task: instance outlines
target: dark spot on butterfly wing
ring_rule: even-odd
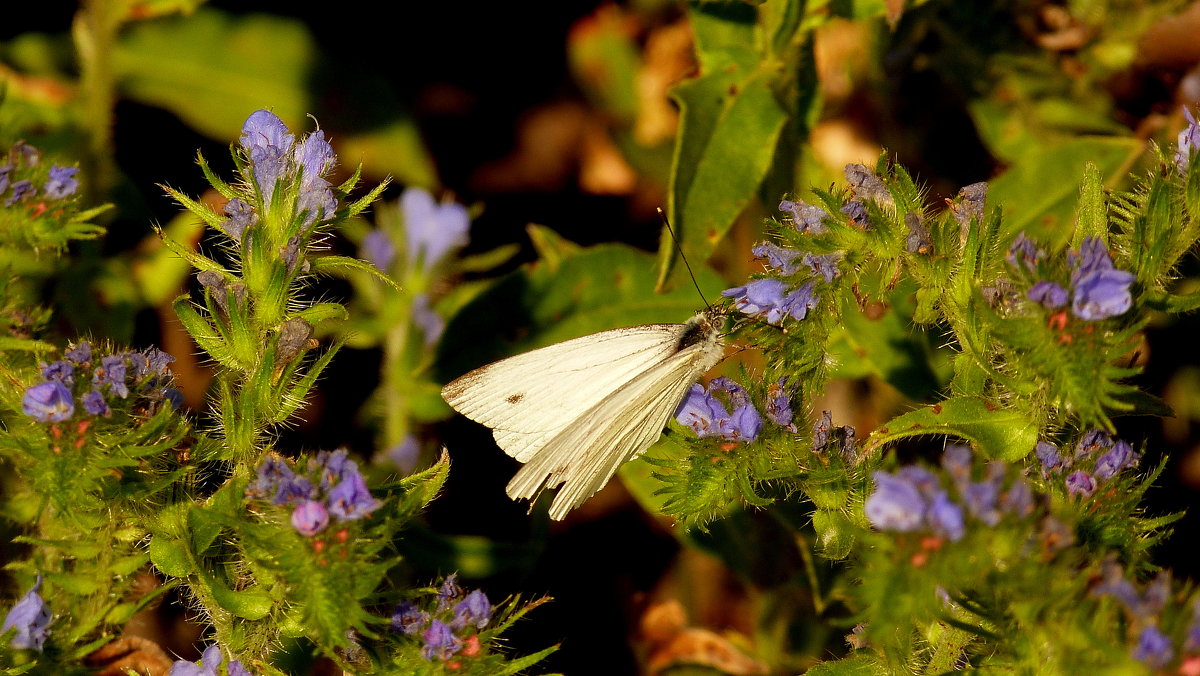
[[[506,401],[511,404],[516,404],[520,402],[524,397],[524,393],[516,393],[507,397],[505,400]]]

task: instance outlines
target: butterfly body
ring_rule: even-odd
[[[604,486],[620,465],[641,455],[659,436],[691,384],[723,358],[724,348],[719,332],[720,314],[707,309],[683,324],[652,324],[604,331],[544,347],[481,367],[449,383],[442,391],[443,398],[463,415],[491,428],[498,446],[524,465],[507,485],[508,496],[534,501],[543,489],[560,487],[549,512],[552,519],[560,519]]]

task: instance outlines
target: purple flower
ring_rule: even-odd
[[[722,422],[722,437],[728,440],[737,440],[754,441],[762,426],[762,418],[758,412],[752,404],[747,403],[735,409],[728,420]]]
[[[430,660],[436,658],[444,660],[448,659],[458,652],[462,646],[462,641],[455,636],[448,625],[440,620],[434,619],[422,634],[424,645],[421,652],[425,659]]]
[[[917,214],[909,213],[904,216],[904,221],[909,230],[906,240],[906,249],[909,253],[920,254],[929,254],[932,249],[932,241],[930,231],[922,225],[920,218]]]
[[[941,490],[929,504],[926,516],[932,530],[936,533],[943,536],[952,541],[959,541],[965,533],[963,512],[961,507],[951,501],[945,492]]]
[[[348,451],[342,447],[331,452],[325,451],[319,452],[315,458],[309,462],[310,471],[316,470],[318,474],[318,481],[320,488],[324,490],[336,485],[346,478],[359,473],[357,463],[348,457]]]
[[[1074,458],[1077,459],[1089,456],[1100,450],[1107,450],[1113,446],[1113,439],[1107,433],[1100,429],[1094,428],[1085,433],[1077,443],[1074,453]]]
[[[360,250],[360,257],[369,262],[381,271],[388,272],[395,258],[396,250],[388,234],[380,228],[370,231],[364,238]]]
[[[972,463],[972,453],[970,447],[962,444],[951,444],[946,446],[941,459],[941,465],[955,480],[960,482],[969,479]]]
[[[452,573],[444,579],[442,584],[439,589],[437,596],[437,608],[438,612],[443,611],[450,607],[451,602],[461,596],[463,592],[457,581],[458,577],[458,573]]]
[[[287,505],[292,505],[313,499],[317,494],[317,490],[308,479],[294,475],[289,478],[278,483],[276,492],[272,499],[272,503],[278,506]]]
[[[57,380],[69,386],[74,382],[74,365],[68,361],[61,360],[45,365],[42,369],[42,375],[47,380]]]
[[[124,354],[117,354],[103,357],[93,373],[93,387],[98,390],[107,385],[108,391],[122,398],[126,398],[130,394],[126,383],[127,367]]]
[[[227,667],[228,676],[254,676],[239,660],[231,660]]]
[[[76,193],[79,183],[73,176],[80,170],[76,167],[62,167],[55,165],[50,167],[48,179],[43,187],[43,194],[50,199],[60,199]]]
[[[17,631],[10,644],[12,648],[24,650],[33,649],[41,652],[48,633],[47,629],[51,619],[50,610],[38,593],[43,577],[39,574],[33,586],[14,606],[6,615],[0,630],[0,635],[14,628]]]
[[[12,183],[12,194],[5,203],[5,206],[10,206],[33,195],[37,193],[30,180],[21,180]]]
[[[240,198],[233,198],[226,202],[223,209],[226,218],[217,226],[227,235],[239,243],[242,239],[246,230],[257,222],[257,215],[252,206]]]
[[[81,341],[70,349],[65,352],[65,358],[76,365],[83,365],[91,361],[92,350],[88,341]]]
[[[1056,309],[1065,305],[1068,299],[1068,291],[1061,286],[1055,283],[1047,281],[1040,281],[1028,290],[1027,297],[1030,300],[1041,304],[1048,309]]]
[[[1033,493],[1028,483],[1023,479],[1018,477],[1000,499],[1000,505],[1003,510],[1021,517],[1027,516],[1033,512]]]
[[[681,424],[691,427],[696,433],[699,438],[718,436],[720,432],[717,421],[728,418],[728,412],[722,404],[703,386],[699,384],[693,384],[675,413],[676,420]]]
[[[1045,441],[1039,441],[1036,446],[1035,451],[1036,456],[1042,464],[1044,474],[1055,471],[1063,467],[1064,462],[1055,445]]]
[[[304,214],[304,226],[306,230],[319,220],[328,220],[334,216],[337,208],[337,201],[326,181],[320,178],[316,178],[313,185],[306,187],[302,186],[297,202],[297,210]]]
[[[1112,447],[1097,460],[1093,473],[1096,479],[1102,481],[1110,479],[1126,467],[1136,464],[1137,459],[1130,445],[1122,440],[1116,440]]]
[[[437,343],[445,329],[445,320],[431,308],[428,294],[418,294],[413,298],[412,313],[413,323],[421,329],[425,346],[429,347]]]
[[[783,303],[786,286],[783,281],[771,278],[754,280],[743,286],[729,289],[722,292],[722,296],[734,298],[734,307],[748,315],[754,316],[766,314],[772,311],[777,311],[778,306]]]
[[[393,629],[408,635],[413,635],[422,631],[429,622],[429,614],[421,610],[410,601],[404,600],[398,604],[392,615],[391,624]]]
[[[411,474],[415,470],[420,457],[421,448],[416,438],[408,434],[401,443],[392,446],[382,453],[382,457],[395,466],[405,475]],[[381,462],[379,455],[374,461]]]
[[[798,264],[794,261],[802,252],[785,248],[769,243],[763,243],[752,248],[752,254],[757,258],[766,259],[768,266],[777,270],[785,276],[790,276],[798,270]]]
[[[1140,605],[1140,597],[1133,584],[1125,578],[1121,566],[1109,559],[1102,564],[1102,580],[1090,589],[1089,595],[1094,597],[1109,596],[1121,602],[1125,607],[1131,611]]]
[[[802,259],[802,263],[807,266],[815,273],[823,277],[826,282],[831,282],[838,274],[837,264],[842,258],[841,253],[836,253],[821,255],[816,255],[809,253],[805,253]]]
[[[140,379],[146,376],[166,375],[170,364],[174,362],[175,358],[161,349],[155,347],[151,347],[142,352],[133,353],[129,355],[135,379]]]
[[[832,430],[832,414],[830,410],[824,410],[820,419],[812,426],[812,448],[814,453],[818,453],[824,450],[828,444],[830,434]]]
[[[217,670],[223,660],[223,656],[219,647],[215,643],[204,650],[199,663],[193,663],[181,660],[175,662],[168,676],[217,676]]]
[[[256,480],[247,485],[246,494],[256,498],[264,498],[276,491],[280,482],[289,480],[295,476],[293,471],[287,463],[274,455],[268,455],[256,470]]]
[[[363,477],[356,471],[345,478],[329,492],[328,500],[330,512],[341,521],[355,520],[363,518],[379,507],[382,503],[372,497]]]
[[[453,630],[459,631],[469,626],[473,626],[477,629],[482,629],[486,627],[491,617],[492,607],[488,598],[482,590],[474,590],[454,606],[453,617],[449,625]]]
[[[1177,167],[1181,173],[1186,172],[1190,162],[1191,155],[1200,145],[1200,126],[1189,110],[1185,107],[1183,111],[1188,123],[1186,127],[1179,132],[1177,139],[1177,147],[1174,158]]]
[[[1001,516],[998,507],[1000,488],[999,477],[979,482],[968,482],[963,491],[963,499],[971,516],[990,526],[995,526],[1000,520]]]
[[[111,412],[106,400],[102,393],[96,390],[92,390],[82,396],[81,401],[85,410],[91,415],[98,416],[110,416]]]
[[[953,211],[954,216],[961,226],[966,226],[973,220],[982,220],[988,191],[988,184],[984,182],[977,182],[964,187],[959,191],[958,196],[961,200]]]
[[[713,381],[707,389],[698,384],[692,386],[676,411],[676,420],[681,424],[692,427],[699,438],[716,437],[728,440],[753,441],[761,429],[762,419],[741,387],[726,378],[718,378]],[[713,393],[726,390],[736,408],[731,415]]]
[[[329,522],[329,515],[324,505],[320,502],[313,500],[307,500],[296,507],[291,516],[291,524],[300,534],[306,537],[312,537],[325,529]]]
[[[783,212],[790,214],[795,227],[799,232],[814,235],[824,234],[828,229],[823,222],[830,216],[822,207],[807,204],[802,200],[793,201],[785,200],[780,202],[778,209]]]
[[[410,186],[401,196],[400,205],[404,218],[408,262],[410,266],[422,265],[427,273],[451,251],[467,244],[470,221],[466,206],[451,202],[439,205],[427,191]]]
[[[1139,637],[1137,645],[1133,651],[1133,658],[1153,668],[1162,668],[1172,660],[1174,653],[1171,640],[1156,627],[1151,625],[1145,627]]]
[[[322,179],[332,168],[336,160],[336,156],[332,147],[325,139],[323,131],[316,130],[305,137],[294,149],[294,160],[301,172],[301,189],[325,189],[329,184]]]
[[[7,190],[10,184],[11,178],[11,173],[15,166],[11,164],[6,164],[0,167],[0,195]]]
[[[1125,312],[1131,307],[1132,299],[1129,287],[1135,279],[1132,273],[1114,268],[1109,252],[1098,237],[1086,237],[1081,245],[1079,253],[1070,256],[1075,267],[1071,276],[1073,296],[1072,311],[1077,317],[1089,321],[1093,321],[1117,316]]]
[[[873,170],[862,164],[852,163],[844,166],[844,174],[847,181],[857,196],[876,202],[877,204],[888,205],[894,204],[894,200],[883,181]]]
[[[768,386],[768,399],[765,407],[767,416],[773,423],[790,431],[795,431],[795,427],[792,423],[793,413],[791,406],[791,394],[786,386],[786,377],[780,377],[778,381]]]
[[[910,480],[881,471],[876,471],[873,476],[876,485],[875,489],[865,502],[864,507],[867,518],[876,528],[903,532],[914,531],[921,527],[926,509],[926,503],[917,487]]]
[[[1006,254],[1006,261],[1014,267],[1024,266],[1029,272],[1035,272],[1039,260],[1045,257],[1045,253],[1030,239],[1022,232],[1016,238],[1010,246]]]
[[[1097,486],[1095,479],[1087,472],[1081,470],[1072,473],[1066,478],[1065,483],[1069,495],[1073,496],[1077,494],[1087,498],[1093,494]]]
[[[74,405],[71,393],[61,381],[53,380],[48,382],[33,386],[27,389],[22,400],[23,410],[25,414],[42,423],[62,422],[70,418],[74,412]]]
[[[819,301],[819,296],[813,293],[814,287],[813,282],[807,282],[784,297],[782,302],[778,308],[779,313],[777,321],[770,321],[776,314],[770,310],[767,314],[768,322],[777,325],[784,315],[789,315],[798,320],[802,320],[807,316],[808,310],[815,308]]]
[[[854,198],[841,207],[840,212],[847,215],[855,226],[861,229],[865,229],[870,223],[869,214],[863,201]]]
[[[258,110],[250,115],[244,124],[240,141],[252,164],[254,181],[262,194],[264,203],[270,205],[276,184],[287,173],[291,149],[294,143],[294,137],[280,118],[266,110]]]
[[[729,395],[731,405],[734,407],[739,407],[749,403],[749,396],[745,389],[730,378],[721,376],[713,379],[710,383],[709,390],[713,392],[723,391]]]

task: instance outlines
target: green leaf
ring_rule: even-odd
[[[405,518],[414,514],[425,506],[437,496],[448,477],[450,466],[449,454],[443,449],[438,461],[431,467],[418,473],[405,478],[398,483],[403,492],[396,500],[395,512]]]
[[[824,662],[814,665],[805,672],[806,676],[885,676],[889,675],[889,670],[872,657],[856,655],[839,660]]]
[[[826,558],[832,560],[842,560],[848,557],[853,549],[860,527],[851,522],[844,514],[837,510],[819,509],[812,516],[813,528],[816,534],[816,542],[822,555]]]
[[[194,572],[194,565],[186,545],[180,540],[156,533],[151,540],[149,548],[150,560],[165,575],[183,578]]]
[[[253,587],[240,591],[232,590],[213,578],[209,577],[207,579],[209,589],[215,601],[223,608],[238,617],[249,620],[259,620],[266,616],[275,604],[266,592],[257,587]]]
[[[1106,238],[1109,228],[1106,203],[1100,173],[1095,164],[1089,161],[1085,164],[1083,182],[1080,191],[1076,229],[1073,238],[1073,243],[1076,247],[1088,236]]]
[[[907,437],[930,435],[949,435],[961,437],[977,444],[982,454],[988,458],[1014,462],[1026,456],[1036,445],[1039,427],[1019,412],[1000,408],[982,399],[971,397],[959,397],[946,400],[938,404],[918,409],[892,419],[871,433],[868,439],[867,450],[874,451],[885,443]]]
[[[269,108],[294,130],[302,127],[312,106],[308,93],[311,71],[317,59],[317,49],[303,22],[264,14],[232,15],[204,7],[189,17],[173,17],[136,24],[124,33],[113,55],[113,67],[123,96],[139,102],[165,108],[196,129],[218,140],[236,139],[248,114],[258,108]]]
[[[917,401],[928,400],[930,394],[938,390],[941,384],[931,369],[928,357],[930,350],[923,333],[914,331],[909,318],[892,305],[884,306],[877,317],[869,318],[859,309],[853,295],[847,294],[843,297],[843,306],[841,316],[844,338],[852,354],[845,355],[849,364],[858,359],[864,360],[877,375],[909,397]]]
[[[336,274],[345,271],[357,271],[366,273],[382,281],[394,289],[401,288],[390,277],[368,262],[350,257],[331,255],[316,257],[309,259],[314,274]]]

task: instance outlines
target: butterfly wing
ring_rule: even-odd
[[[508,358],[472,371],[444,386],[442,397],[460,413],[492,429],[497,443],[507,454],[522,462],[528,462],[548,442],[572,424],[580,413],[594,408],[621,387],[677,352],[685,324],[654,324],[610,330],[562,342]]]
[[[551,519],[561,520],[568,511],[580,505],[606,484],[621,464],[642,454],[659,436],[681,401],[688,387],[722,358],[723,348],[714,331],[710,331],[703,341],[689,346],[654,364],[606,396],[551,437],[542,442],[536,453],[517,473],[506,488],[511,498],[535,500],[542,489],[561,486],[550,508]]]

